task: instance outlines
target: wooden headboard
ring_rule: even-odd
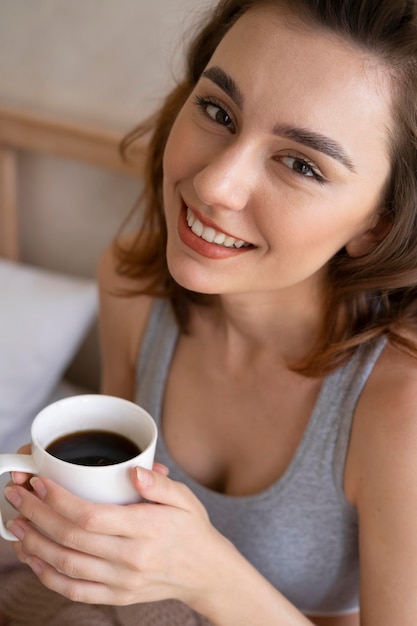
[[[48,154],[72,159],[137,177],[141,173],[144,159],[144,144],[136,145],[132,154],[135,165],[124,162],[119,153],[119,145],[122,135],[107,128],[76,123],[62,118],[58,118],[0,104],[0,256],[13,260],[19,260],[18,197],[18,152],[22,150]]]

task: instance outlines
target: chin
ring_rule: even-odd
[[[217,280],[213,280],[213,277],[209,277],[201,268],[196,267],[195,263],[190,263],[184,260],[178,261],[170,260],[168,255],[167,261],[169,272],[178,285],[190,291],[206,295],[216,295],[220,293],[219,285]]]

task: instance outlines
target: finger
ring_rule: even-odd
[[[19,485],[24,485],[29,488],[30,487],[29,483],[31,476],[31,475],[21,472],[12,472],[12,475],[11,473],[13,483]]]
[[[67,577],[46,564],[40,562],[36,564],[37,569],[41,568],[40,572],[38,576],[41,581],[46,587],[75,602],[104,605],[116,605],[120,606],[132,604],[137,602],[154,601],[161,598],[154,594],[147,594],[138,586],[131,589],[126,589],[116,586],[108,586],[100,582],[94,581],[87,581],[79,579]],[[115,573],[115,579],[118,580],[119,576]]]
[[[165,476],[168,476],[169,474],[169,468],[166,466],[160,463],[154,463],[153,466],[153,471],[154,471],[161,474]]]
[[[18,519],[9,525],[10,530],[20,539],[16,546],[16,553],[20,561],[30,566],[37,575],[41,574],[44,564],[49,565],[58,572],[68,577],[97,582],[104,584],[111,585],[118,580],[112,561],[107,561],[101,558],[72,550],[59,545],[39,532],[36,528],[24,520]]]
[[[116,604],[116,599],[111,588],[100,582],[94,581],[88,581],[69,577],[58,571],[52,566],[36,557],[31,557],[25,561],[46,587],[75,602],[83,602],[91,604]],[[120,604],[120,598],[117,599]]]
[[[23,485],[27,483],[30,479],[30,475],[26,473],[22,472],[16,472],[11,472],[12,480],[15,484]],[[26,444],[18,450],[17,454],[31,454],[31,444]]]
[[[142,588],[146,580],[135,565],[134,572],[129,566],[129,562],[125,565],[121,562],[112,563],[101,559],[96,559],[71,551],[67,551],[51,543],[51,552],[54,556],[48,561],[29,551],[24,543],[16,542],[14,545],[20,561],[28,565],[45,586],[75,601],[97,604],[131,604],[138,601],[152,601],[159,598],[142,595]],[[37,532],[25,520],[17,520],[26,535]],[[47,544],[48,539],[44,537],[38,537]],[[128,556],[132,558],[132,550],[128,549]],[[42,551],[47,554],[47,550]]]
[[[22,516],[28,520],[45,535],[62,545],[80,551],[103,557],[111,556],[113,545],[108,538],[123,535],[125,530],[131,528],[133,521],[127,522],[125,507],[113,505],[98,505],[83,500],[73,495],[49,480],[36,478],[32,480],[36,494],[29,492],[20,486],[8,487],[5,491],[6,498]]]
[[[82,547],[88,544],[90,554],[97,554],[94,550],[98,550],[98,555],[101,555],[101,549],[95,544],[100,543],[101,535],[90,533],[82,528],[78,527],[55,511],[34,494],[21,487],[14,487],[5,489],[6,499],[10,502],[23,518],[9,521],[6,526],[22,543],[27,553],[41,553],[47,546],[46,538],[65,547],[69,547],[82,552]]]
[[[204,507],[188,487],[182,483],[172,480],[158,472],[152,471],[139,467],[137,467],[134,473],[134,482],[135,486],[142,497],[153,502],[170,506],[188,511],[198,509],[205,513]]]
[[[112,536],[129,535],[128,531],[131,524],[131,518],[130,509],[135,505],[127,506],[111,504],[97,504],[76,496],[49,479],[34,477],[31,481],[34,490],[41,500],[56,513],[67,521],[88,532]]]

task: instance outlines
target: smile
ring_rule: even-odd
[[[186,216],[186,220],[189,227],[196,236],[201,238],[210,243],[213,243],[220,246],[228,248],[236,248],[251,247],[251,244],[240,239],[237,239],[231,236],[216,230],[213,228],[208,226],[204,226],[202,222],[197,218],[189,207],[187,207]]]

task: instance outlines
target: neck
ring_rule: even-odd
[[[307,295],[304,291],[303,298],[297,292],[283,294],[275,292],[255,294],[231,294],[219,296],[214,312],[216,326],[223,335],[226,351],[232,361],[240,364],[251,363],[258,357],[267,355],[287,366],[305,357],[316,342],[321,332],[324,321],[324,298],[323,289],[312,288]]]

